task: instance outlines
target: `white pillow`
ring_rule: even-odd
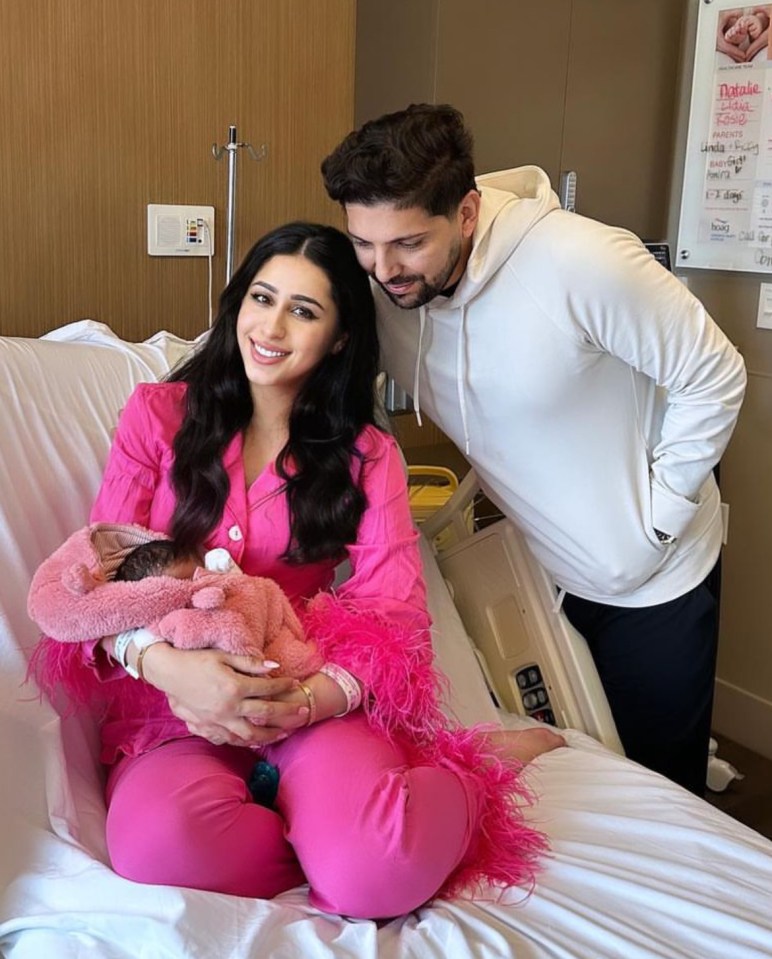
[[[3,414],[0,435],[0,546],[3,570],[0,580],[0,767],[4,772],[0,779],[0,889],[30,860],[33,829],[53,829],[58,835],[85,843],[97,858],[102,856],[103,812],[94,726],[71,718],[62,724],[51,706],[40,701],[34,686],[25,684],[26,658],[38,638],[38,628],[27,618],[26,601],[30,580],[37,567],[70,534],[85,523],[100,482],[111,439],[121,409],[136,383],[157,378],[169,369],[170,361],[159,346],[142,352],[142,344],[127,344],[112,335],[91,340],[98,331],[87,323],[74,325],[41,339],[0,337],[0,408]]]

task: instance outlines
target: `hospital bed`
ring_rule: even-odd
[[[144,886],[121,879],[110,870],[105,849],[101,770],[95,758],[96,728],[86,716],[63,717],[24,682],[27,657],[38,633],[26,615],[26,597],[32,571],[87,517],[120,409],[136,382],[160,378],[189,346],[163,333],[142,344],[124,343],[102,325],[82,320],[40,339],[0,338],[0,741],[0,952],[7,959],[173,959],[277,957],[391,959],[410,957],[580,959],[761,959],[772,954],[772,843],[704,802],[619,755],[602,699],[596,698],[591,679],[570,679],[582,667],[584,652],[575,635],[547,650],[533,641],[532,616],[544,616],[541,633],[562,630],[549,586],[518,552],[522,545],[509,527],[466,531],[437,551],[436,535],[448,512],[424,523],[422,542],[438,662],[451,681],[447,709],[465,723],[483,722],[521,727],[536,721],[521,702],[517,675],[536,661],[557,723],[566,724],[569,747],[546,754],[526,770],[535,799],[524,815],[550,838],[550,848],[533,891],[515,888],[477,900],[440,901],[388,922],[349,921],[311,908],[304,886],[265,902],[170,887]],[[525,640],[512,639],[518,617],[525,622]],[[514,570],[515,585],[498,585]]]

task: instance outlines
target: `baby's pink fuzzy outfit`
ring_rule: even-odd
[[[282,674],[301,679],[318,670],[324,662],[315,645],[305,640],[303,628],[284,593],[273,580],[236,573],[218,573],[199,569],[191,580],[162,575],[135,581],[115,581],[110,578],[126,554],[138,544],[163,537],[140,526],[97,523],[77,531],[41,565],[33,578],[28,599],[28,614],[48,636],[62,642],[78,642],[144,626],[176,647],[189,649],[211,647],[279,662]]]

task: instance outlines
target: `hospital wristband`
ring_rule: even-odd
[[[138,628],[120,633],[116,637],[114,646],[113,657],[124,670],[134,679],[144,679],[141,669],[141,660],[145,651],[150,646],[163,641],[161,638],[144,628]],[[140,651],[135,666],[129,664],[127,657],[128,648],[132,644]]]
[[[334,716],[339,717],[346,715],[359,707],[362,701],[362,691],[361,686],[354,676],[342,667],[332,663],[325,663],[319,671],[335,682],[340,688],[346,697],[347,705],[346,709]]]
[[[120,633],[116,635],[113,648],[112,657],[124,670],[127,670],[127,664],[126,655],[129,645],[133,642],[135,630],[131,629]]]

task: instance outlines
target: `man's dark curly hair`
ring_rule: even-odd
[[[370,205],[384,202],[393,203],[399,210],[418,206],[433,216],[450,216],[469,191],[475,189],[473,153],[473,139],[460,112],[450,105],[414,104],[405,109],[368,122],[348,135],[322,163],[321,170],[327,192],[332,199],[344,205],[351,203]]]

